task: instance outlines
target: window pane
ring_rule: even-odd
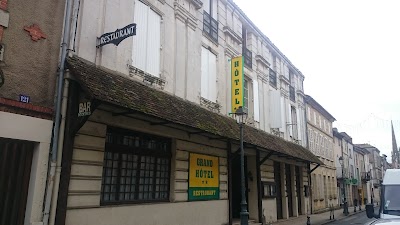
[[[132,133],[120,135],[118,132],[114,133],[108,131],[107,138],[107,143],[105,151],[101,195],[101,202],[103,203],[145,200],[168,200],[169,174],[170,146],[170,140],[159,137],[136,133]],[[120,145],[126,146],[121,150]],[[144,153],[147,155],[142,155]],[[166,193],[161,193],[163,191]]]

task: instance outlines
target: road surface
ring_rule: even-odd
[[[354,215],[352,215],[346,218],[342,219],[339,220],[332,223],[329,223],[329,225],[363,225],[368,222],[375,220],[373,219],[368,219],[366,215],[365,211]]]

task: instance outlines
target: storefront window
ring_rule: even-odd
[[[113,128],[109,128],[107,132],[106,147],[105,147],[103,171],[101,195],[101,204],[108,204],[136,202],[161,201],[169,201],[170,167],[171,152],[169,139],[130,131]]]

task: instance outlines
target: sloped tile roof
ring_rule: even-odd
[[[178,124],[194,128],[222,137],[235,140],[239,140],[239,127],[235,120],[227,116],[212,112],[193,103],[159,90],[154,89],[139,82],[124,77],[117,73],[98,66],[81,58],[75,56],[67,59],[67,65],[84,90],[88,92],[94,98],[102,102],[120,106],[131,110],[136,111]],[[297,144],[286,141],[281,138],[263,131],[246,125],[244,128],[244,142],[265,149],[273,151],[278,154],[289,156],[302,160],[319,164],[323,164],[317,157],[305,148]]]

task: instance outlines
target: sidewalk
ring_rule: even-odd
[[[343,215],[343,210],[342,208],[334,211],[334,215],[335,219],[333,220],[329,220],[330,216],[330,211],[318,214],[311,214],[310,217],[310,224],[313,225],[321,225],[326,224],[345,218],[344,213]],[[299,225],[303,224],[306,225],[307,223],[307,216],[305,215],[300,215],[302,216],[291,218],[286,220],[282,220],[277,222],[271,223],[274,225]],[[365,213],[365,206],[363,206],[361,212],[357,207],[357,210],[354,214],[354,209],[353,207],[349,207],[349,214],[347,217],[356,214],[361,213]]]

